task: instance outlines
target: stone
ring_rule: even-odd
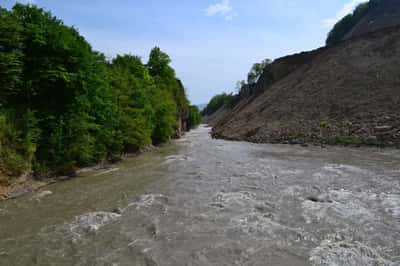
[[[320,194],[322,195],[315,196],[311,196],[307,197],[307,200],[314,202],[321,203],[330,203],[334,202],[329,198],[329,196],[325,194]]]
[[[122,214],[123,212],[124,211],[120,208],[118,207],[116,208],[115,208],[111,211],[114,213],[118,214]]]

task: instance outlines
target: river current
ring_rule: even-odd
[[[273,266],[310,265],[390,265],[400,265],[400,151],[374,148],[310,147],[245,143],[211,139],[208,128],[202,126],[180,139],[160,148],[123,162],[103,171],[85,172],[73,180],[52,185],[24,197],[0,203],[0,265],[108,265],[112,266],[135,265],[159,266],[202,265],[269,265]]]

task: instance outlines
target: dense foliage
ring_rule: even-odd
[[[334,25],[333,29],[329,33],[326,42],[327,45],[331,45],[340,42],[356,25],[369,11],[375,7],[380,4],[381,0],[371,0],[368,2],[362,3],[358,5],[354,11],[350,14],[349,14],[344,17]]]
[[[235,96],[232,94],[221,93],[221,94],[216,95],[212,98],[208,104],[202,112],[203,117],[204,116],[209,115],[215,112],[221,108],[228,105],[234,100]]]
[[[191,129],[195,127],[201,123],[201,121],[202,117],[199,109],[197,106],[191,105],[189,108],[189,116],[187,122],[188,120],[188,125],[187,125],[189,129]]]
[[[92,50],[91,46],[74,28],[66,26],[63,22],[36,6],[17,4],[10,10],[0,8],[0,171],[5,175],[18,175],[31,169],[39,176],[70,173],[76,167],[95,163],[108,157],[118,155],[124,152],[136,151],[146,145],[164,142],[173,137],[178,129],[179,121],[199,114],[193,114],[181,83],[176,77],[169,56],[156,47],[152,50],[147,64],[143,64],[139,57],[128,55],[117,56],[109,63],[103,55]],[[199,123],[197,116],[193,123]]]

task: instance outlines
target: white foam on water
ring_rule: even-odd
[[[119,168],[111,168],[113,169],[109,169],[96,174],[93,176],[99,176],[114,172],[119,171]]]
[[[144,194],[139,197],[138,201],[133,202],[129,204],[128,205],[127,207],[123,209],[123,213],[124,212],[128,209],[133,208],[137,211],[141,211],[143,212],[147,215],[154,214],[152,215],[160,214],[164,215],[164,214],[168,213],[169,209],[168,203],[170,199],[166,196],[162,194]]]
[[[370,174],[370,171],[352,165],[336,164],[328,164],[322,167],[323,172],[324,171],[326,171],[334,173],[338,175],[343,175],[350,172],[351,173],[366,174]]]
[[[241,228],[244,232],[248,234],[261,233],[271,236],[275,235],[275,231],[278,229],[283,229],[282,225],[273,221],[269,218],[264,215],[259,213],[251,212],[252,213],[242,215],[235,217],[233,217],[230,221],[231,226]]]
[[[256,202],[252,193],[246,192],[234,192],[224,193],[220,192],[215,195],[212,199],[212,204],[221,204],[226,207],[242,207],[254,205]]]
[[[388,216],[398,219],[400,218],[400,194],[394,194],[383,193],[377,194],[369,191],[359,192],[353,192],[342,189],[343,190],[332,190],[327,193],[321,194],[325,197],[330,199],[332,202],[315,202],[307,200],[302,203],[303,211],[304,209],[303,216],[309,224],[314,217],[318,220],[327,219],[334,215],[338,215],[341,217],[350,219],[354,222],[362,223],[368,221],[370,222],[378,219],[377,215],[378,215],[377,211],[384,210]]]
[[[121,215],[116,213],[110,212],[91,212],[75,217],[73,222],[69,224],[70,231],[75,237],[79,239],[82,235],[90,233],[95,233],[103,227],[112,223],[119,219]]]
[[[297,242],[304,238],[305,234],[300,228],[292,228],[280,223],[275,216],[275,206],[268,203],[264,200],[257,199],[254,194],[247,192],[234,192],[224,193],[220,192],[213,196],[210,205],[218,209],[227,210],[231,210],[234,212],[229,219],[228,228],[239,231],[254,238],[274,240],[276,245],[283,246],[288,242]],[[285,236],[281,237],[283,233]]]
[[[383,199],[382,202],[385,212],[389,215],[394,217],[398,219],[400,219],[400,195],[398,194],[390,194],[382,193],[379,197]]]
[[[279,171],[279,175],[300,175],[304,173],[304,170],[298,169],[282,169],[280,170]]]
[[[161,164],[169,164],[180,161],[190,161],[194,160],[190,157],[185,155],[173,155],[165,157],[165,161]]]
[[[343,219],[349,221],[360,224],[362,224],[367,221],[369,222],[376,219],[375,215],[366,205],[366,203],[362,196],[369,195],[364,193],[363,195],[357,194],[357,195],[350,191],[342,190],[332,190],[327,193],[322,194],[321,197],[330,199],[330,202],[314,202],[306,199],[302,204],[303,210],[303,217],[307,223],[312,223],[315,219],[318,221],[323,220],[334,223],[337,220],[343,221]]]
[[[141,195],[139,201],[132,204],[136,206],[137,210],[138,209],[146,207],[150,207],[156,204],[158,204],[165,205],[168,201],[168,197],[162,194],[144,194],[146,195]]]
[[[53,192],[52,191],[44,190],[46,191],[41,191],[36,193],[32,196],[31,200],[35,200],[39,201],[44,198],[53,194]]]
[[[324,240],[320,245],[312,250],[310,254],[310,262],[315,266],[319,266],[323,265],[330,266],[353,266],[357,265],[364,266],[394,266],[396,264],[381,257],[381,256],[377,251],[368,246],[356,241],[344,241]]]
[[[304,195],[304,187],[297,185],[293,185],[295,186],[290,186],[284,189],[281,193],[287,195],[292,196],[296,196],[300,197],[300,196]]]

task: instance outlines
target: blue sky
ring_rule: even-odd
[[[184,83],[191,102],[195,104],[206,103],[214,95],[223,91],[229,92],[234,91],[236,81],[244,79],[252,64],[267,58],[273,59],[293,53],[316,48],[323,45],[328,31],[339,18],[352,10],[361,0],[156,0],[24,0],[19,1],[33,3],[50,11],[69,25],[75,26],[94,48],[109,57],[124,53],[139,55],[146,61],[150,48],[158,46],[170,55],[178,76]],[[10,8],[16,0],[0,0],[0,6]]]

